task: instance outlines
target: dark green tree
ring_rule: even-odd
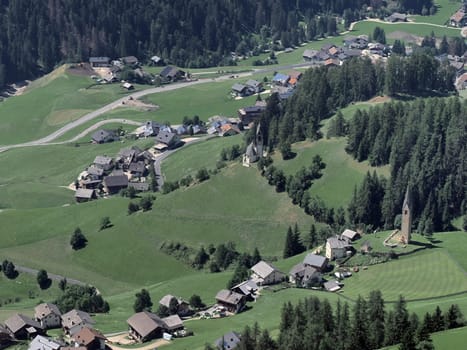
[[[136,299],[134,303],[133,308],[135,312],[140,312],[145,310],[150,311],[153,304],[151,300],[149,293],[146,289],[142,289],[141,291],[135,294]]]
[[[84,235],[79,227],[77,227],[74,231],[72,235],[70,240],[70,244],[74,250],[78,250],[84,248],[87,244],[87,239]]]
[[[48,289],[50,286],[52,282],[53,281],[49,278],[46,270],[41,269],[41,270],[38,271],[37,276],[37,281],[41,289]]]

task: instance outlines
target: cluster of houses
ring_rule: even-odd
[[[135,146],[121,149],[116,158],[103,155],[96,156],[92,164],[81,173],[75,183],[75,198],[77,202],[86,202],[97,198],[98,194],[103,195],[110,195],[118,193],[123,189],[131,187],[140,192],[149,190],[149,184],[147,180],[149,169],[153,164],[154,160],[154,155],[147,150],[142,150]]]
[[[264,91],[263,83],[252,79],[250,79],[244,84],[239,83],[235,83],[232,87],[232,95],[238,97],[244,97],[252,95]]]
[[[458,27],[462,27],[466,25],[467,23],[467,3],[464,1],[462,5],[459,9],[459,10],[450,17],[449,23],[451,26]]]
[[[20,314],[15,314],[6,320],[2,326],[0,323],[0,349],[15,344],[19,341],[30,340],[28,350],[105,350],[107,340],[105,336],[93,327],[95,322],[88,313],[74,309],[64,314],[63,315],[55,304],[45,303],[35,306],[33,318]],[[61,328],[65,336],[58,339],[54,339],[47,336],[47,330]]]
[[[98,57],[89,57],[89,65],[100,75],[102,82],[110,83],[120,81],[121,71],[126,68],[132,69],[134,75],[142,80],[149,81],[154,81],[154,76],[146,72],[141,68],[141,64],[137,57],[133,56],[127,56],[112,60],[110,57],[102,56]],[[169,83],[189,79],[188,74],[184,71],[172,66],[166,66],[159,74],[162,83]],[[163,62],[158,56],[154,56],[150,59],[152,64],[159,65]],[[133,89],[133,85],[127,82],[125,82],[122,86],[128,90]]]
[[[303,58],[305,61],[328,66],[339,66],[345,61],[355,57],[368,57],[374,60],[380,59],[386,57],[390,54],[391,50],[389,46],[378,43],[369,42],[369,37],[365,35],[354,36],[350,35],[344,38],[344,42],[342,47],[329,43],[323,45],[320,50],[306,49],[303,54]]]

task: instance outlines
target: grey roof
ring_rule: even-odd
[[[129,171],[132,172],[137,172],[142,173],[146,170],[145,163],[141,161],[137,161],[139,162],[134,162],[130,163],[129,167]]]
[[[324,283],[323,286],[326,290],[330,291],[334,291],[339,289],[341,288],[338,282],[334,280],[332,280]]]
[[[248,146],[245,153],[250,159],[255,159],[256,156],[257,158],[257,154],[254,143],[253,142],[248,145]]]
[[[318,52],[317,50],[312,50],[308,49],[304,51],[303,56],[305,58],[315,58],[317,56]]]
[[[108,176],[104,177],[104,184],[108,187],[121,187],[128,186],[128,177],[125,175],[116,175],[114,176]]]
[[[262,83],[256,80],[250,79],[246,82],[245,86],[246,85],[254,88],[260,87],[258,86],[262,85]]]
[[[339,238],[341,237],[335,236],[327,239],[327,241],[332,249],[342,249],[349,248],[351,245],[344,239]]]
[[[53,314],[61,316],[61,312],[55,304],[47,303],[41,303],[34,308],[35,312],[34,318],[39,319],[40,319],[51,314]]]
[[[170,305],[171,300],[175,298],[177,301],[178,303],[178,298],[170,294],[166,295],[160,299],[159,304],[167,307],[167,309]]]
[[[104,171],[102,168],[99,168],[93,165],[89,167],[88,167],[86,171],[90,175],[102,176]]]
[[[122,63],[129,64],[134,64],[138,63],[138,59],[134,56],[125,56],[127,57],[123,57],[120,59],[124,62]]]
[[[166,325],[164,321],[157,315],[147,311],[143,311],[135,314],[127,320],[128,325],[136,331],[143,338],[147,336],[152,332],[158,328],[166,329]]]
[[[108,165],[112,163],[112,157],[102,156],[99,155],[95,157],[93,164],[104,165]]]
[[[403,204],[403,208],[407,206],[409,208],[410,208],[412,204],[411,202],[411,198],[410,194],[409,187],[407,187],[405,195]]]
[[[81,324],[94,324],[95,322],[88,313],[85,312],[80,310],[79,310],[74,309],[66,313],[61,316],[62,322],[62,326],[65,328],[71,328],[74,326]]]
[[[145,182],[129,182],[128,185],[128,187],[134,188],[135,190],[140,191],[148,191],[149,189],[149,184]]]
[[[84,198],[89,199],[93,198],[94,194],[94,190],[92,189],[90,189],[78,188],[75,193],[75,198]]]
[[[40,323],[24,315],[20,314],[15,314],[9,318],[5,321],[5,326],[13,333],[15,333],[24,327],[33,327],[37,329],[42,329]]]
[[[172,315],[162,319],[162,320],[165,324],[167,329],[169,330],[173,330],[184,327],[183,326],[183,322],[179,316],[177,315]]]
[[[110,58],[108,57],[90,57],[89,60],[90,63],[101,63],[108,64],[110,60]]]
[[[104,142],[115,137],[115,135],[112,131],[108,130],[100,129],[93,133],[91,137],[92,139],[93,140],[97,142]]]
[[[344,49],[343,52],[343,54],[349,57],[357,57],[361,56],[362,51],[358,49]]]
[[[156,142],[161,143],[168,145],[171,144],[176,137],[177,136],[176,133],[169,132],[165,131],[159,131],[159,132],[155,138]]]
[[[289,275],[294,276],[303,277],[305,269],[306,266],[302,263],[298,263],[290,270]]]
[[[349,229],[345,229],[343,233],[342,232],[341,237],[345,237],[351,240],[355,239],[358,234],[357,232]]]
[[[242,84],[236,83],[232,86],[232,90],[236,92],[241,92],[246,89],[246,86]]]
[[[243,300],[244,296],[238,293],[228,290],[223,290],[219,291],[216,296],[216,300],[222,302],[233,305],[237,305],[238,304]]]
[[[63,343],[55,340],[49,337],[46,337],[39,335],[33,339],[29,345],[28,350],[57,350],[66,344]]]
[[[243,293],[241,294],[247,295],[253,293],[258,290],[258,286],[257,285],[254,281],[249,279],[236,285],[231,288],[233,290],[238,289]]]
[[[277,269],[268,263],[264,261],[260,261],[250,269],[257,275],[264,279],[276,270],[278,270]]]
[[[314,267],[323,268],[327,263],[327,258],[323,256],[314,254],[313,253],[309,253],[304,259],[303,263],[306,265],[312,266]]]
[[[220,338],[215,341],[215,344],[218,349],[223,349],[221,350],[228,349],[234,349],[237,347],[241,340],[240,338],[240,334],[239,334],[235,332],[230,332],[225,334]]]

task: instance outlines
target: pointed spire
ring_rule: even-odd
[[[411,205],[411,201],[409,187],[408,185],[407,187],[404,199],[403,206],[404,207],[408,206],[410,209]]]

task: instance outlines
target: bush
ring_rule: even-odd
[[[130,202],[128,206],[128,214],[130,215],[136,212],[140,209],[138,204],[131,202]]]
[[[147,196],[140,199],[140,205],[143,210],[144,211],[148,211],[152,209],[152,206],[153,202],[151,198]]]
[[[200,182],[202,182],[208,180],[210,176],[206,168],[203,168],[199,170],[196,175],[196,179]]]
[[[71,238],[70,243],[72,247],[74,250],[78,250],[84,248],[88,242],[86,238],[79,227],[77,227],[74,232]]]

